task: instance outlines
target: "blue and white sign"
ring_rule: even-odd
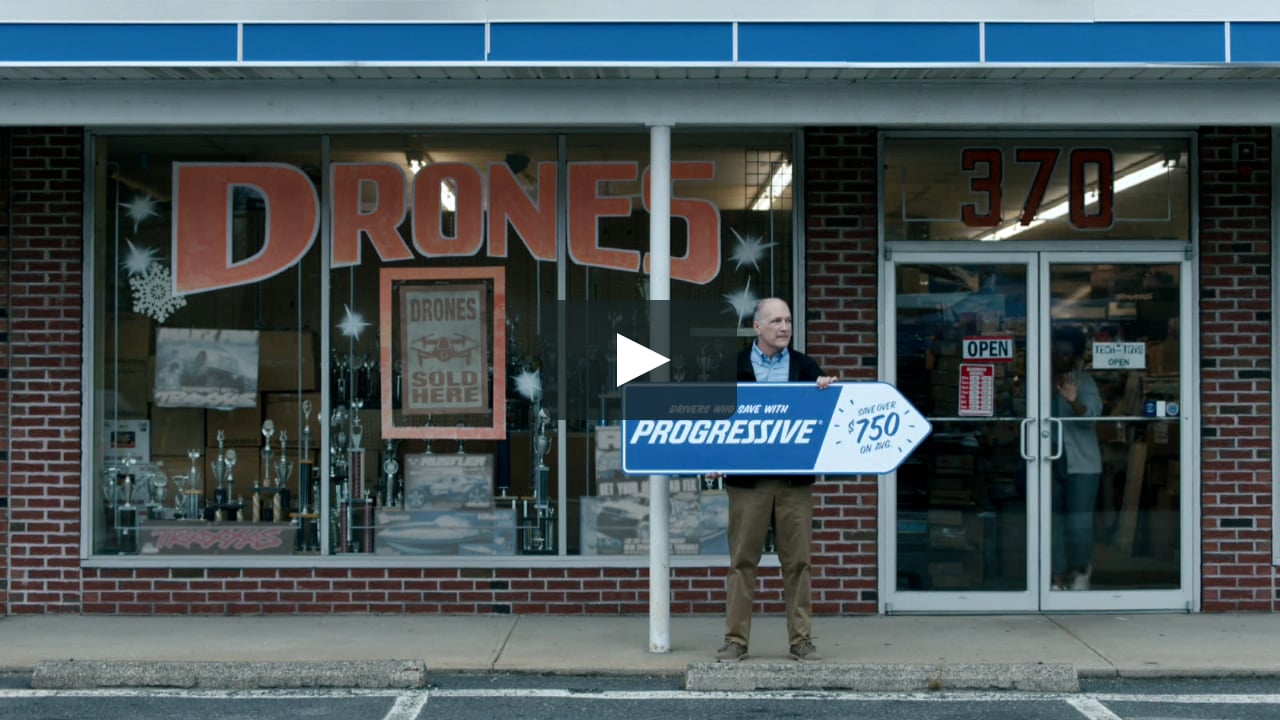
[[[879,382],[838,383],[822,391],[812,383],[744,383],[737,385],[737,406],[731,416],[714,418],[687,410],[684,405],[673,403],[668,417],[623,420],[622,470],[630,474],[694,474],[716,472],[739,474],[882,474],[894,471],[931,432],[931,424],[894,386]],[[650,392],[652,386],[624,386],[624,417],[627,392]]]

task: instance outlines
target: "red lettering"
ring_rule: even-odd
[[[173,200],[174,212],[173,263],[175,292],[180,295],[260,282],[289,268],[304,256],[315,240],[319,226],[319,202],[315,187],[299,168],[279,163],[174,163]],[[253,188],[262,194],[266,207],[263,246],[255,255],[238,262],[232,262],[232,193],[236,186]]]
[[[1044,149],[1024,148],[1018,148],[1015,152],[1015,161],[1021,163],[1036,162],[1038,167],[1027,196],[1020,219],[1020,225],[1029,226],[1039,211],[1058,158],[1060,150],[1051,148]]]
[[[1114,165],[1111,151],[1103,148],[1081,148],[1071,151],[1069,158],[1070,167],[1069,186],[1069,212],[1071,224],[1080,229],[1107,229],[1114,223]],[[1087,197],[1086,167],[1090,165],[1095,166],[1097,173],[1097,212],[1092,214],[1086,213]]]
[[[680,217],[686,221],[687,235],[687,246],[685,254],[679,257],[672,256],[670,270],[672,278],[701,285],[708,283],[719,275],[721,258],[721,240],[720,215],[717,207],[709,200],[681,198],[672,191],[670,212],[672,217]],[[679,180],[712,180],[715,176],[715,163],[709,161],[691,162],[683,161],[671,163],[671,177],[673,184]],[[642,185],[644,207],[649,208],[650,196],[649,172],[646,168]],[[650,255],[646,252],[643,263],[644,272],[650,273]]]
[[[568,250],[573,261],[581,265],[635,272],[639,271],[641,260],[639,251],[606,248],[600,245],[598,223],[599,217],[630,217],[632,209],[631,198],[600,196],[599,183],[612,180],[631,181],[636,179],[638,164],[633,162],[601,163],[569,163],[569,217]]]
[[[522,240],[532,256],[537,260],[554,262],[556,258],[556,164],[552,162],[538,163],[538,184],[534,191],[537,196],[536,201],[520,184],[516,177],[505,163],[491,163],[489,167],[489,243],[488,254],[492,257],[508,257],[507,233],[508,225]]]
[[[398,229],[407,214],[404,171],[397,165],[388,163],[334,163],[331,167],[331,224],[333,236],[331,263],[334,268],[361,264],[361,235],[367,236],[383,262],[393,262],[413,259],[413,254],[401,236]],[[373,197],[373,209],[364,212],[363,193],[371,189]]]
[[[484,183],[476,167],[462,163],[435,163],[424,168],[418,172],[413,184],[414,208],[412,225],[414,245],[425,257],[472,256],[478,253],[483,243],[483,195]],[[456,202],[454,234],[445,235],[441,226],[444,211],[441,185],[448,182]]]
[[[986,193],[986,212],[978,212],[978,206],[974,203],[963,204],[961,208],[961,217],[964,224],[970,227],[995,227],[1001,222],[1002,188],[1002,152],[996,148],[965,148],[962,153],[962,170],[969,172],[976,171],[978,164],[985,165],[986,175],[970,177],[970,190],[976,193]]]

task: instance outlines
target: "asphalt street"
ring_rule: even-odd
[[[746,717],[795,718],[857,718],[869,720],[1083,720],[1270,720],[1280,716],[1280,679],[1198,679],[1089,681],[1080,693],[1052,694],[1009,692],[872,693],[775,691],[771,692],[692,692],[681,689],[679,676],[609,677],[459,674],[435,676],[426,690],[198,691],[174,689],[41,691],[24,687],[21,676],[0,676],[0,716],[9,720],[68,720],[92,717],[96,720],[131,720],[178,717],[205,720],[314,718],[387,720],[557,718],[569,720],[665,720],[669,718]]]

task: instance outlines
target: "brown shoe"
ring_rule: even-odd
[[[815,662],[823,659],[812,642],[806,640],[794,645],[790,646],[790,655],[792,659],[804,662]]]
[[[727,642],[717,651],[716,658],[717,662],[734,662],[742,660],[747,657],[747,647],[734,642]]]

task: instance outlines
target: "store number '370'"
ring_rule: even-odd
[[[1067,198],[1070,224],[1079,229],[1102,229],[1111,227],[1114,220],[1114,160],[1111,150],[1104,148],[1073,148],[1068,153],[1069,175]],[[999,148],[967,148],[962,151],[962,170],[975,174],[970,177],[970,190],[985,196],[986,203],[967,203],[961,207],[961,220],[968,227],[995,227],[1001,224],[1003,216],[1004,151]],[[1019,223],[1026,227],[1035,220],[1045,199],[1045,194],[1062,151],[1056,148],[1015,148],[1013,162],[1018,163],[1035,163],[1037,167],[1019,217]],[[1093,190],[1088,190],[1087,175],[1090,168],[1095,169],[1097,181]],[[1093,213],[1086,212],[1087,206],[1096,201],[1097,207]]]

